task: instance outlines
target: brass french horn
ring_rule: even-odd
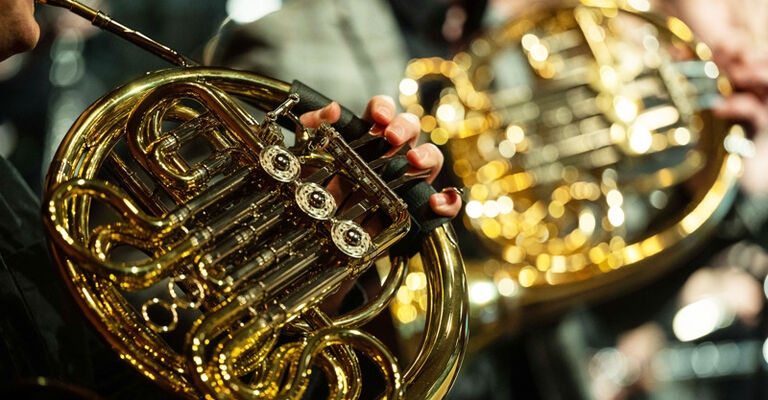
[[[39,2],[65,8],[178,66],[150,73],[102,96],[79,117],[62,142],[46,178],[43,211],[53,253],[75,299],[96,328],[127,363],[156,383],[188,398],[231,399],[301,399],[314,367],[324,373],[331,399],[358,398],[364,383],[358,357],[368,357],[383,375],[384,399],[442,399],[449,389],[461,363],[466,336],[467,304],[463,265],[451,226],[428,212],[428,196],[435,191],[421,179],[424,173],[410,173],[403,156],[380,157],[382,140],[367,131],[369,126],[345,110],[340,123],[307,130],[296,116],[330,102],[298,82],[289,84],[248,72],[200,66],[176,52],[90,8],[70,0],[47,0]],[[405,275],[404,256],[393,256],[380,293],[355,310],[341,316],[322,311],[323,302],[386,256],[389,249],[410,231],[424,232],[421,249],[430,301],[423,348],[406,369],[382,341],[360,328],[386,308]],[[349,189],[344,197],[327,188],[330,182]],[[259,122],[248,107],[266,112]]]
[[[450,60],[437,58],[417,59],[410,62],[400,86],[400,101],[407,110],[420,116],[422,129],[449,153],[454,177],[468,193],[462,221],[478,245],[464,248],[464,253],[481,253],[467,261],[472,341],[477,346],[517,329],[526,321],[561,310],[572,303],[615,295],[652,280],[690,257],[715,229],[731,204],[742,163],[738,151],[749,152],[750,146],[741,127],[716,118],[710,110],[715,101],[731,92],[731,87],[712,60],[712,51],[703,43],[696,41],[690,29],[679,19],[651,13],[647,0],[582,0],[539,9],[505,23],[471,42],[467,49]],[[408,295],[399,296],[394,306],[421,308],[412,301],[422,295],[414,286],[403,285]],[[401,329],[417,318],[401,319]]]

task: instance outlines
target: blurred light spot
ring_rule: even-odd
[[[612,124],[610,128],[610,132],[611,140],[615,143],[620,143],[625,141],[626,139],[626,133],[624,129],[625,128],[620,125],[616,123]]]
[[[535,268],[531,266],[527,266],[522,269],[519,273],[518,280],[522,286],[527,287],[532,286],[535,282],[538,276],[538,272]]]
[[[643,45],[645,49],[651,52],[653,52],[657,51],[659,47],[659,43],[657,38],[654,35],[648,34],[644,36],[643,41]]]
[[[637,114],[637,107],[634,102],[624,97],[619,96],[614,99],[614,109],[617,115],[621,120],[625,122],[629,122],[633,121]]]
[[[524,131],[520,126],[516,125],[509,125],[507,128],[505,133],[507,138],[511,143],[516,144],[522,142],[524,139]]]
[[[743,157],[750,158],[754,156],[756,149],[753,141],[747,138],[732,134],[727,136],[724,140],[724,146],[727,151],[731,153],[739,155]]]
[[[407,287],[400,287],[396,295],[397,301],[404,304],[408,304],[412,302],[413,298],[413,294],[411,290]]]
[[[498,291],[502,296],[509,297],[515,294],[518,287],[517,283],[513,280],[507,277],[500,279],[497,285],[498,287]]]
[[[426,115],[421,118],[420,123],[421,121],[421,129],[426,132],[430,132],[436,128],[436,121],[434,117],[430,115]]]
[[[60,87],[74,85],[83,77],[85,70],[85,63],[81,54],[77,52],[63,52],[58,54],[55,58],[49,74],[49,78],[52,85]]]
[[[696,52],[699,57],[704,60],[708,60],[708,59],[712,58],[713,55],[711,49],[705,43],[701,42],[699,42],[696,46]]]
[[[596,42],[600,42],[604,41],[605,37],[605,30],[599,25],[592,25],[587,27],[586,33],[587,37],[591,40]]]
[[[668,199],[667,194],[660,190],[654,190],[650,195],[650,202],[653,207],[657,209],[662,209],[667,205]]]
[[[607,193],[606,198],[607,204],[611,207],[619,207],[622,205],[623,201],[623,197],[621,193],[617,190],[616,189],[612,189]]]
[[[694,350],[691,357],[691,365],[695,374],[700,377],[705,377],[712,376],[716,371],[720,356],[719,351],[716,345],[710,342],[703,343],[696,348]]]
[[[499,223],[494,219],[485,219],[481,225],[481,230],[484,235],[491,239],[497,238],[501,233],[501,227]]]
[[[648,0],[628,0],[628,2],[629,6],[630,6],[636,10],[646,12],[650,10],[650,4]]]
[[[482,39],[478,39],[471,42],[470,49],[477,55],[482,57],[488,55],[491,51],[491,47],[487,40]]]
[[[710,61],[707,61],[704,66],[704,71],[706,76],[712,79],[715,79],[719,77],[719,70],[717,66],[714,62]]]
[[[681,341],[685,342],[695,340],[705,336],[724,326],[728,325],[733,318],[732,314],[729,318],[723,305],[718,301],[712,298],[706,298],[687,305],[679,310],[676,314],[673,320],[673,331],[676,337]]]
[[[630,132],[629,143],[630,148],[635,152],[641,154],[647,152],[650,148],[652,144],[653,140],[651,132],[642,125],[634,125]]]
[[[426,287],[426,277],[424,272],[414,272],[408,274],[406,278],[406,285],[410,290],[415,291],[423,289]]]
[[[438,119],[447,122],[453,121],[456,117],[456,111],[452,105],[448,104],[443,104],[438,107],[436,114]]]
[[[501,196],[497,201],[499,209],[500,214],[508,214],[514,210],[514,203],[512,199],[510,197],[506,196]]]
[[[478,201],[474,200],[472,201],[471,201],[466,205],[465,210],[467,214],[470,218],[477,218],[481,216],[483,212],[483,204]]]
[[[89,104],[90,100],[83,97],[82,89],[78,88],[69,88],[62,91],[52,102],[49,115],[50,121],[48,131],[45,140],[45,146],[43,158],[43,164],[46,165],[52,161],[54,155],[65,135],[76,119]]]
[[[237,23],[244,24],[254,21],[268,14],[276,11],[280,9],[282,5],[282,0],[227,0],[226,9],[228,16]]]
[[[408,304],[405,304],[398,306],[396,314],[398,319],[401,323],[408,323],[412,322],[417,319],[418,311],[414,305]]]
[[[82,54],[84,43],[81,33],[75,29],[66,29],[55,38],[50,50],[50,55],[52,62],[49,74],[49,80],[55,86],[70,86],[76,84],[83,76],[85,72],[85,61]]]
[[[563,204],[560,202],[555,200],[550,203],[548,207],[548,211],[551,216],[557,219],[563,216],[565,210]]]
[[[484,281],[473,282],[469,287],[469,293],[470,299],[473,304],[484,305],[498,298],[498,293],[495,286],[492,282]]]
[[[611,66],[605,65],[600,68],[600,75],[601,79],[605,86],[610,87],[615,86],[618,81],[618,77],[615,70]]]
[[[717,366],[717,370],[720,375],[728,375],[732,373],[738,365],[740,360],[740,347],[735,343],[731,342],[727,342],[722,344],[717,345],[719,353],[719,361]]]
[[[610,207],[607,213],[608,219],[611,225],[615,227],[619,227],[623,224],[625,220],[625,216],[623,210],[619,207]]]
[[[495,218],[499,213],[499,208],[497,202],[493,200],[492,200],[485,202],[483,206],[483,214],[488,217],[491,218]]]
[[[679,19],[675,17],[669,17],[667,21],[668,28],[677,36],[684,41],[688,42],[693,40],[693,34],[689,27],[685,23]]]
[[[591,211],[585,209],[579,216],[579,229],[583,232],[587,234],[591,234],[595,229],[596,223],[595,217]]]
[[[0,63],[0,81],[4,81],[12,78],[20,72],[27,56],[24,52],[21,54],[17,54],[8,58]]]
[[[764,295],[768,298],[768,276],[766,276],[766,277],[764,280],[763,287],[764,291]]]
[[[640,124],[649,130],[653,130],[672,125],[679,120],[679,111],[673,106],[659,106],[661,107],[656,107],[641,114],[637,117],[636,123]]]
[[[533,47],[534,46],[539,44],[539,40],[538,37],[533,34],[529,33],[527,33],[522,37],[521,42],[522,45],[525,50],[529,50],[530,51]]]
[[[500,153],[503,157],[510,158],[514,156],[516,152],[516,146],[511,141],[507,140],[502,140],[499,144],[498,148]]]
[[[531,48],[530,53],[532,59],[536,61],[542,61],[546,60],[549,55],[549,53],[547,49],[544,45],[540,44],[536,44]]]
[[[595,354],[589,363],[589,369],[592,375],[606,379],[614,385],[621,385],[626,379],[629,372],[628,363],[625,355],[620,351],[612,347],[608,347],[602,349]]]
[[[484,133],[479,136],[477,140],[477,147],[480,152],[486,154],[492,152],[495,148],[496,143],[493,135],[489,133]]]
[[[511,263],[519,263],[524,259],[525,255],[523,251],[520,247],[514,246],[507,246],[504,251],[503,256],[505,260]]]
[[[674,138],[677,144],[682,145],[686,145],[690,143],[691,137],[690,131],[686,128],[682,127],[678,128],[674,131]]]
[[[405,78],[400,82],[399,87],[401,93],[409,96],[415,94],[418,90],[418,83],[414,80],[410,78]]]
[[[442,145],[448,142],[449,136],[448,131],[442,128],[435,128],[430,135],[430,139],[434,144],[438,145]]]
[[[7,121],[0,124],[0,156],[7,158],[13,153],[16,148],[18,141],[18,134],[11,122]]]
[[[767,339],[763,342],[762,349],[762,355],[764,360],[768,365],[768,339]]]

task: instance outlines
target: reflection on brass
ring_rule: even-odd
[[[727,150],[729,140],[737,143],[745,135],[742,129],[715,118],[709,109],[723,96],[730,94],[730,85],[711,60],[712,52],[705,44],[695,41],[689,29],[679,20],[648,13],[648,0],[585,1],[537,11],[505,23],[476,40],[451,60],[432,58],[412,60],[399,87],[402,106],[420,117],[422,130],[449,152],[454,174],[467,191],[463,222],[483,246],[488,258],[468,262],[473,340],[482,340],[518,326],[514,318],[520,310],[524,316],[557,308],[569,302],[614,293],[650,279],[681,262],[707,236],[724,215],[732,197],[734,184],[741,170],[741,158]],[[403,325],[418,319],[422,294],[406,284],[395,305],[397,317]],[[435,104],[426,104],[427,98],[436,98]]]
[[[386,162],[366,164],[354,150],[363,142],[347,144],[329,124],[308,130],[290,110],[300,100],[285,83],[243,71],[193,66],[192,61],[95,11],[69,0],[50,0],[45,3],[63,6],[181,67],[150,73],[106,94],[83,113],[65,137],[56,154],[45,184],[44,217],[56,259],[82,309],[124,360],[153,381],[188,398],[229,399],[302,398],[313,366],[325,374],[331,399],[358,398],[363,384],[358,357],[368,357],[383,375],[385,398],[443,398],[452,384],[463,355],[467,309],[463,265],[450,226],[439,226],[426,237],[422,249],[430,314],[420,354],[407,369],[379,339],[359,328],[386,308],[403,279],[405,262],[394,258],[379,295],[349,314],[335,316],[320,310],[324,301],[363,273],[409,230],[410,220],[404,203],[378,174]],[[354,191],[343,196],[325,188],[332,179],[341,179]],[[260,122],[244,108],[241,101],[260,107],[267,113]],[[294,133],[284,131],[276,124],[277,119],[293,121]],[[196,160],[185,151],[191,147],[208,149]],[[376,230],[364,228],[373,216],[382,224]],[[296,143],[289,147],[282,136],[295,133]],[[128,248],[134,258],[120,254]]]

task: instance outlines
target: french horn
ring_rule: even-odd
[[[417,114],[431,141],[444,147],[452,164],[453,179],[466,189],[466,201],[462,220],[471,240],[463,240],[470,294],[471,341],[474,348],[520,328],[524,323],[554,314],[573,304],[623,293],[651,281],[695,254],[725,215],[735,194],[735,184],[743,165],[739,154],[753,152],[741,126],[716,118],[710,110],[714,103],[733,90],[712,59],[712,51],[679,19],[651,13],[648,0],[586,0],[539,8],[504,23],[474,40],[452,59],[428,58],[411,60],[400,84],[400,101],[407,111]],[[414,285],[404,285],[395,307],[423,308],[412,300],[424,296]],[[401,330],[417,319],[411,315],[400,320]]]
[[[39,0],[43,3],[63,7],[177,66],[149,73],[102,96],[78,118],[59,146],[45,182],[43,212],[53,254],[81,310],[126,363],[161,386],[187,398],[230,399],[300,399],[314,369],[325,375],[330,399],[358,398],[365,384],[359,358],[367,357],[382,375],[383,399],[438,399],[447,393],[458,371],[466,341],[467,305],[463,264],[449,220],[432,215],[427,199],[434,189],[423,181],[424,173],[410,171],[403,155],[380,157],[387,149],[381,138],[369,132],[369,125],[345,110],[339,123],[306,129],[296,116],[331,102],[297,81],[290,84],[245,71],[199,66],[182,55],[88,7],[71,0]],[[407,250],[389,252],[407,233],[409,242],[420,244],[430,302],[422,349],[409,365],[401,366],[393,351],[361,327],[385,309],[404,278]],[[391,265],[378,294],[359,307],[340,316],[321,306],[334,293],[351,285],[377,261],[385,267],[388,252]],[[345,189],[341,195],[329,187],[334,185]],[[256,120],[258,109],[264,112],[263,120]]]

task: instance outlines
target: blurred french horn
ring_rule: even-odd
[[[467,303],[463,264],[449,221],[428,212],[428,196],[435,191],[423,181],[424,173],[411,173],[403,156],[381,157],[383,140],[367,131],[370,126],[345,111],[341,123],[307,130],[296,116],[330,102],[296,81],[292,85],[244,71],[196,66],[193,61],[96,11],[71,0],[48,0],[40,2],[65,8],[178,66],[148,74],[102,96],[77,119],[58,149],[46,179],[43,211],[53,253],[74,296],[92,323],[127,363],[158,384],[188,398],[231,399],[299,399],[305,393],[313,367],[324,373],[330,399],[358,398],[365,384],[358,357],[368,357],[382,374],[383,399],[431,399],[445,396],[459,368],[466,340]],[[336,291],[349,287],[408,232],[413,220],[426,230],[421,246],[430,299],[427,329],[421,350],[408,367],[399,365],[393,351],[361,327],[386,308],[405,274],[403,257],[393,257],[379,293],[357,309],[340,316],[320,308]],[[266,112],[258,122],[244,104]],[[339,194],[329,184],[350,189]]]
[[[708,46],[695,40],[690,29],[679,19],[650,13],[648,0],[586,0],[539,8],[507,22],[471,42],[466,50],[451,59],[429,58],[412,60],[400,85],[400,101],[407,111],[417,114],[431,141],[448,151],[455,180],[466,189],[463,222],[476,244],[462,237],[470,294],[471,347],[479,346],[544,315],[551,315],[576,302],[617,294],[652,280],[690,257],[724,217],[735,192],[734,187],[742,165],[739,151],[749,152],[750,144],[741,127],[715,118],[709,108],[732,90],[726,78],[720,75]],[[422,288],[405,283],[393,307],[400,312],[400,329],[406,331],[420,319]]]

